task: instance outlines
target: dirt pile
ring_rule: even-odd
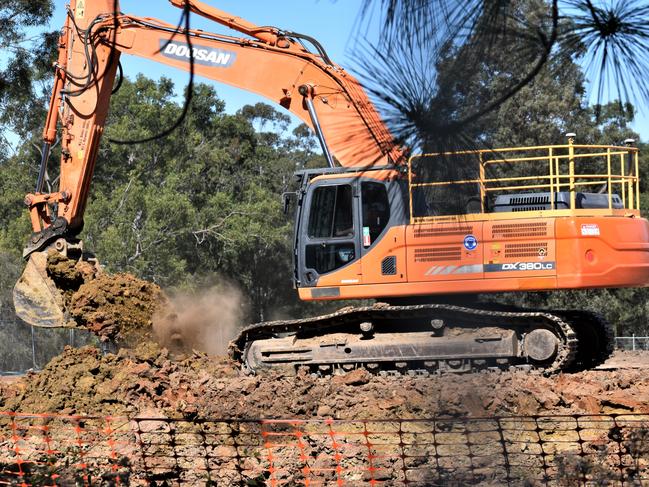
[[[160,287],[152,283],[139,279],[129,274],[99,274],[93,279],[84,283],[72,297],[70,304],[70,314],[79,325],[90,330],[102,338],[117,340],[121,345],[137,343],[151,339],[153,331],[152,326],[152,317],[158,309],[166,306],[167,300]]]
[[[182,409],[183,401],[193,402],[192,394],[199,394],[206,375],[213,377],[232,377],[236,375],[234,367],[227,359],[211,358],[201,354],[171,358],[169,352],[150,342],[131,349],[123,348],[118,353],[102,355],[101,351],[94,347],[85,347],[78,349],[67,347],[63,353],[52,360],[41,372],[27,374],[19,381],[5,387],[4,410],[27,411],[39,413],[122,415],[133,413],[143,408],[152,407],[167,410]]]
[[[4,408],[24,412],[55,412],[65,414],[130,415],[153,409],[171,417],[236,418],[338,418],[342,419],[419,418],[438,416],[473,416],[648,411],[649,407],[649,379],[642,369],[597,370],[546,377],[540,374],[520,371],[458,375],[450,374],[425,377],[379,377],[359,369],[342,376],[319,378],[306,373],[291,377],[277,373],[253,377],[241,375],[237,365],[226,358],[191,351],[193,347],[207,346],[213,338],[212,355],[221,352],[228,335],[230,325],[238,321],[237,295],[216,287],[203,295],[169,300],[158,286],[126,274],[111,275],[95,272],[94,267],[52,255],[48,262],[50,276],[65,290],[69,314],[83,327],[90,329],[103,339],[116,339],[122,343],[139,343],[135,347],[104,355],[96,348],[68,349],[49,363],[41,373],[29,375],[19,382],[0,386]],[[157,327],[152,327],[155,315],[163,317]],[[613,358],[624,365],[624,353]],[[644,357],[633,355],[633,362],[642,362]]]
[[[15,376],[0,376],[0,410],[4,410],[4,406],[7,400],[16,396],[20,390],[21,387],[16,382],[21,379]]]
[[[137,278],[129,274],[109,274],[98,271],[95,266],[86,261],[77,261],[68,259],[59,253],[53,251],[48,254],[47,267],[48,274],[62,292],[64,305],[69,315],[79,326],[95,333],[102,341],[113,340],[124,346],[133,345],[150,339],[153,333],[152,326],[152,316],[160,309],[168,306],[168,300],[158,285]]]
[[[503,415],[647,412],[649,391],[646,369],[586,372],[548,377],[520,372],[414,377],[376,377],[361,369],[342,376],[319,378],[308,375],[240,377],[236,365],[225,359],[198,354],[174,358],[165,350],[151,344],[102,356],[96,348],[68,349],[41,372],[0,388],[7,396],[0,401],[3,410],[107,416],[127,416],[136,420],[118,422],[117,444],[126,445],[117,467],[137,485],[167,479],[170,485],[205,485],[208,477],[219,485],[267,485],[271,474],[279,486],[303,484],[305,467],[312,467],[326,486],[345,476],[351,486],[371,479],[386,482],[403,478],[407,458],[408,478],[413,485],[543,485],[591,484],[571,473],[591,474],[598,485],[636,475],[626,454],[623,473],[621,451],[632,452],[646,442],[646,429],[624,431],[608,419],[600,423],[582,420],[583,442],[575,443],[577,423],[565,418],[526,419],[455,421],[453,417]],[[240,424],[233,419],[288,418],[332,418],[356,420],[337,423],[333,448],[328,422],[299,424],[285,421]],[[36,435],[20,443],[23,456],[33,444],[35,465],[51,466],[51,458],[38,456],[37,443],[43,441]],[[373,433],[367,439],[354,421],[392,418],[430,420],[414,422],[378,422],[368,426]],[[113,453],[111,444],[98,439],[89,458],[107,459]],[[78,465],[78,451],[70,447],[57,465]],[[3,439],[0,419],[0,480],[3,454],[11,446],[9,433]],[[84,421],[85,431],[104,431],[105,424]],[[60,468],[55,473],[72,485],[75,475]],[[50,432],[66,426],[55,418],[46,420]],[[377,448],[368,453],[368,440]],[[503,458],[503,441],[508,445]]]
[[[97,269],[94,265],[87,261],[78,261],[69,259],[62,254],[51,249],[47,256],[47,272],[50,278],[56,283],[58,288],[63,290],[66,303],[68,305],[72,296],[79,288],[82,284],[93,279],[97,273]]]
[[[342,419],[419,418],[438,416],[470,416],[618,412],[649,411],[649,379],[644,370],[591,371],[550,377],[522,372],[507,372],[459,375],[450,374],[428,377],[378,377],[360,369],[342,376],[320,378],[305,374],[294,376],[271,375],[250,377],[240,376],[237,365],[223,357],[212,357],[198,353],[174,357],[165,349],[149,342],[134,349],[122,349],[119,353],[103,355],[96,348],[69,349],[51,361],[41,373],[27,375],[21,382],[5,386],[4,409],[27,412],[54,412],[69,414],[132,415],[151,408],[170,417],[235,418],[338,418]]]

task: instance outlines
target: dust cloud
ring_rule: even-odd
[[[235,337],[237,330],[241,327],[243,317],[245,313],[241,291],[231,285],[218,284],[198,292],[180,292],[172,293],[167,307],[158,311],[153,317],[153,330],[159,344],[176,353],[190,352],[196,350],[212,355],[222,355],[226,353],[229,341]]]

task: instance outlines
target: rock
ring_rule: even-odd
[[[326,405],[321,405],[317,410],[317,416],[322,417],[330,417],[332,414],[332,409],[330,406]]]
[[[579,411],[591,414],[598,414],[601,410],[601,405],[598,399],[592,396],[585,396],[585,397],[578,399],[575,404]]]
[[[640,410],[647,406],[649,400],[648,400],[646,394],[644,397],[640,395],[630,394],[622,390],[620,390],[611,392],[601,400],[603,407],[612,409],[613,410],[625,410],[629,411]]]
[[[372,377],[372,376],[367,370],[363,369],[356,369],[352,371],[343,375],[336,376],[331,379],[334,384],[340,385],[357,386],[369,383]]]
[[[542,390],[537,395],[537,399],[544,409],[553,410],[561,401],[560,396],[551,390]]]
[[[629,379],[627,377],[623,377],[619,379],[618,384],[618,388],[621,389],[627,389],[631,387],[631,383]]]

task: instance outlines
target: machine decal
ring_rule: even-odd
[[[191,51],[187,43],[173,42],[169,42],[161,38],[160,43],[160,51],[166,57],[189,61],[191,52],[193,51],[194,61],[197,64],[220,67],[228,67],[235,61],[236,53],[224,50],[206,47],[198,45],[192,44]]]
[[[83,19],[85,16],[85,0],[78,0],[78,1],[76,5],[76,12],[75,17],[78,19]]]
[[[518,271],[539,271],[552,270],[556,268],[556,264],[553,260],[552,262],[520,262],[496,264],[487,264],[483,267],[485,272],[495,272]]]
[[[370,228],[364,225],[363,230],[363,247],[367,247],[371,246],[371,241]]]
[[[600,231],[599,226],[598,224],[582,224],[581,227],[581,235],[584,236],[598,236],[600,235]]]
[[[463,274],[478,273],[483,272],[483,264],[472,264],[474,265],[450,266],[434,266],[429,269],[424,275],[430,276],[437,275],[459,274]]]
[[[467,250],[471,251],[475,250],[477,248],[478,244],[477,238],[473,235],[466,235],[463,242],[464,246]]]

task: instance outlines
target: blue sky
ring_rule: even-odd
[[[260,25],[269,25],[313,36],[321,42],[333,60],[344,67],[348,68],[353,67],[352,49],[354,38],[359,34],[358,13],[364,0],[285,0],[280,2],[265,0],[202,0],[209,4]],[[164,0],[121,0],[121,10],[126,13],[142,16],[155,17],[171,23],[177,23],[181,11]],[[146,60],[124,56],[123,61],[125,74],[133,79],[140,72],[157,79],[162,75],[173,79],[180,92],[187,81],[187,74]],[[218,84],[206,79],[199,80],[214,84],[220,97],[226,102],[226,110],[233,113],[242,106],[265,100],[255,95],[222,84]],[[643,140],[649,140],[649,106],[637,106],[638,114],[634,127],[641,135]],[[192,18],[192,27],[230,34],[233,32],[208,21],[203,21],[195,14]],[[63,22],[65,0],[56,0],[57,12],[49,27],[57,29]],[[365,26],[362,34],[374,39],[377,34],[378,15],[374,15],[370,20],[370,27]]]

